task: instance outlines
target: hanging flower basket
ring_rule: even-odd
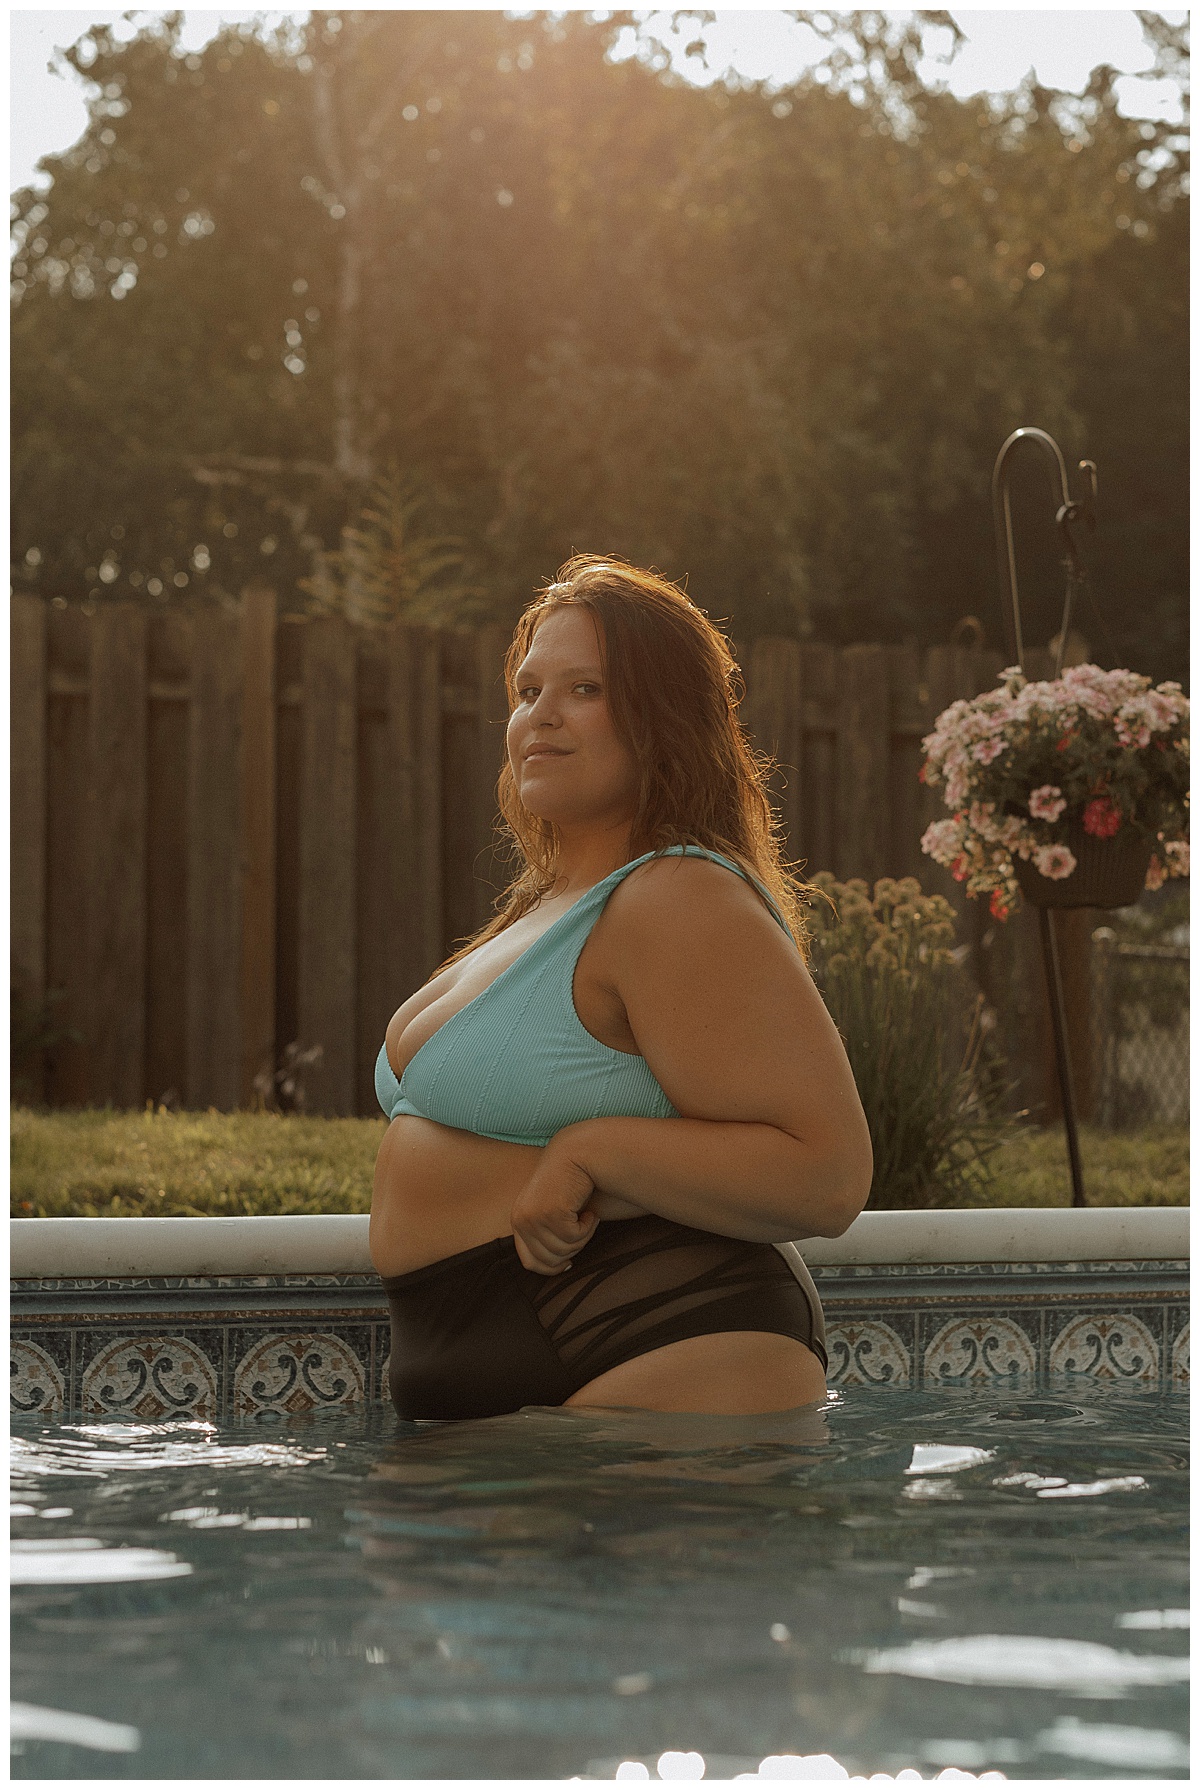
[[[930,824],[921,841],[923,850],[950,871],[972,897],[987,893],[992,917],[1004,921],[1021,895],[1038,906],[1106,908],[1133,904],[1142,890],[1189,871],[1188,821],[1189,704],[1177,682],[1152,687],[1149,677],[1080,664],[1053,680],[1029,684],[1018,667],[1005,670],[996,689],[946,708],[923,743],[928,755],[919,775],[930,787],[941,787],[952,817]]]
[[[1144,887],[1156,841],[1127,826],[1111,838],[1095,838],[1086,832],[1080,815],[1066,825],[1065,843],[1075,860],[1075,869],[1067,876],[1056,881],[1041,874],[1032,861],[1015,857],[1012,865],[1020,892],[1029,904],[1041,907],[1110,909],[1135,905]]]

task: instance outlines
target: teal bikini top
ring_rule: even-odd
[[[374,1070],[377,1100],[388,1119],[409,1114],[498,1140],[542,1146],[563,1127],[593,1117],[672,1117],[679,1116],[642,1057],[608,1047],[588,1033],[576,1013],[572,992],[575,968],[584,945],[610,894],[632,870],[656,855],[697,855],[719,862],[740,875],[746,874],[729,858],[696,846],[676,846],[637,858],[590,888],[486,988],[448,1018],[415,1054],[398,1082],[382,1047]],[[772,902],[771,911],[787,933],[787,926]]]

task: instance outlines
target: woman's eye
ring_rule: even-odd
[[[535,701],[540,692],[538,686],[525,686],[518,689],[517,694],[521,701]],[[596,683],[588,681],[581,681],[571,688],[575,691],[584,691],[590,693],[598,693],[600,686]]]

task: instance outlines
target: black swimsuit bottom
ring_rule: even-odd
[[[605,1371],[668,1343],[699,1335],[733,1331],[764,1331],[792,1337],[808,1346],[827,1368],[822,1311],[810,1277],[798,1280],[774,1246],[729,1238],[653,1216],[601,1223],[565,1272],[549,1277],[524,1268],[509,1235],[383,1282],[391,1314],[390,1397],[404,1419],[473,1419],[514,1412],[525,1406],[557,1406]]]

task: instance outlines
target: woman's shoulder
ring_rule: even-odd
[[[781,930],[746,874],[729,861],[696,852],[657,855],[634,868],[618,886],[610,902],[614,917],[634,932],[645,929],[651,936],[668,923],[675,929],[719,929],[732,925],[740,930],[748,921],[762,919],[778,937]]]

